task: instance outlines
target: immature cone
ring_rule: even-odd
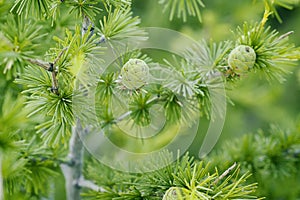
[[[162,200],[177,200],[182,196],[178,193],[180,193],[180,188],[174,187],[172,187],[168,189],[165,193]]]
[[[241,73],[247,71],[253,67],[255,63],[256,58],[256,54],[252,47],[245,45],[240,45],[236,47],[230,52],[228,60],[228,64],[234,72]]]
[[[147,82],[149,75],[149,68],[147,64],[142,60],[138,59],[131,59],[126,63],[125,63],[121,70],[121,81],[124,86],[128,89],[133,90],[138,89],[147,83]]]

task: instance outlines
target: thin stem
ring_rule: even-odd
[[[47,162],[49,161],[55,163],[55,165],[58,164],[56,165],[64,164],[69,165],[73,164],[71,162],[71,160],[67,160],[53,157],[49,156],[50,157],[43,156],[39,155],[41,156],[38,156],[38,158],[34,157],[27,156],[29,157],[26,158],[33,162]]]
[[[62,56],[65,51],[68,50],[69,47],[67,47],[63,49],[62,50],[56,58],[53,63],[55,65]]]
[[[58,81],[56,77],[57,73],[58,72],[52,71],[52,86],[51,91],[57,95],[59,95],[58,88]]]
[[[101,35],[99,41],[95,44],[99,45],[107,41],[106,40],[106,39],[104,35]]]
[[[97,185],[93,182],[89,180],[87,180],[83,177],[81,177],[78,183],[78,186],[82,187],[80,188],[85,188],[93,190],[99,192],[105,192],[106,190],[104,188]]]
[[[48,62],[47,62],[37,59],[26,58],[28,59],[25,59],[31,63],[43,68],[44,69],[48,71],[52,71],[53,67],[53,64]]]
[[[38,59],[34,59],[28,58],[27,61],[40,67],[50,72],[51,72],[52,82],[52,86],[51,90],[54,94],[59,95],[58,88],[58,81],[56,75],[57,77],[57,71],[55,66],[58,61],[62,56],[63,54],[69,47],[65,47],[67,48],[62,49],[62,51],[60,52],[56,58],[53,63],[49,62],[46,62]]]
[[[123,120],[129,116],[131,116],[129,115],[133,112],[131,111],[129,111],[123,114],[113,121],[115,123],[117,123]]]
[[[231,166],[218,177],[213,183],[214,184],[216,184],[222,179],[226,176],[236,167],[236,163],[235,163]]]
[[[81,33],[83,38],[83,36],[84,36],[89,29],[90,25],[91,26],[90,30],[90,34],[89,37],[91,37],[93,35],[94,31],[94,25],[91,21],[89,17],[85,15],[83,18],[82,29]]]
[[[64,52],[69,48],[67,47],[63,49],[62,50],[56,58],[53,63],[51,62],[47,62],[42,60],[36,59],[27,58],[26,60],[31,63],[36,65],[46,70],[51,72],[55,71],[55,67],[54,66],[62,56]]]

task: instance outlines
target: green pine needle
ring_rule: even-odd
[[[30,19],[26,19],[22,16],[18,16],[8,15],[6,23],[0,25],[2,33],[0,35],[1,39],[0,52],[0,67],[4,67],[3,72],[8,74],[11,78],[15,76],[19,73],[23,71],[24,65],[24,60],[27,58],[31,58],[35,55],[40,55],[39,46],[41,40],[46,35],[41,33],[42,27],[36,24],[34,20]],[[4,42],[2,44],[2,38]]]
[[[31,16],[33,15],[34,17],[43,18],[47,17],[49,14],[49,9],[51,1],[49,0],[16,0],[14,5],[11,10],[11,12],[15,12],[14,11],[19,15],[25,14],[25,17]]]
[[[71,8],[70,13],[75,12],[77,16],[82,18],[83,17],[87,16],[90,20],[94,20],[96,15],[102,10],[97,6],[98,2],[99,1],[91,0],[75,0],[73,1],[66,1],[66,2]]]
[[[104,16],[102,21],[101,19],[100,24],[100,30],[104,37],[108,40],[119,40],[134,39],[134,41],[146,40],[146,34],[142,29],[138,27],[140,23],[140,19],[138,17],[134,17],[132,16],[132,12],[130,8],[123,9],[119,8],[114,9],[114,11],[111,7],[109,10],[108,17]]]
[[[201,41],[196,43],[185,51],[185,57],[188,61],[190,63],[195,66],[199,73],[206,73],[210,70],[214,69],[218,67],[226,65],[226,62],[225,57],[226,57],[233,46],[232,42],[230,41],[221,42],[218,44],[214,42],[209,43],[204,40]]]
[[[265,5],[272,13],[280,23],[282,23],[282,19],[279,14],[278,11],[278,7],[282,7],[286,9],[291,10],[295,7],[293,6],[299,5],[300,0],[264,0],[265,4]]]
[[[299,126],[295,130],[287,131],[283,131],[276,126],[272,125],[269,131],[260,131],[256,134],[248,134],[242,137],[226,142],[219,150],[212,153],[207,159],[213,162],[214,165],[223,165],[223,170],[232,162],[236,162],[240,163],[242,172],[249,171],[254,174],[250,179],[258,183],[260,187],[257,194],[261,195],[268,194],[272,194],[273,188],[282,188],[281,182],[285,179],[291,179],[299,173],[295,169],[299,168],[299,159],[300,145]],[[268,185],[263,183],[269,183],[273,186]],[[290,191],[286,191],[287,194]],[[299,184],[299,179],[297,184]]]
[[[37,137],[33,137],[30,141],[23,140],[24,145],[19,145],[18,151],[11,151],[3,156],[5,162],[3,166],[3,173],[5,189],[5,193],[9,196],[11,194],[15,194],[19,192],[21,187],[24,189],[23,193],[34,195],[40,195],[45,194],[48,192],[47,190],[52,178],[58,175],[57,170],[57,164],[56,157],[52,151],[52,150],[44,146],[40,146],[39,141]]]
[[[0,110],[0,132],[3,132],[2,138],[6,141],[7,138],[8,143],[9,141],[14,142],[8,138],[13,139],[11,138],[21,127],[21,129],[26,127],[26,125],[29,121],[26,116],[28,115],[28,110],[24,109],[24,104],[25,100],[26,99],[21,96],[17,97],[18,98],[13,97],[12,93],[7,91],[4,95],[4,99],[2,104],[2,108]],[[8,137],[5,139],[5,135]]]
[[[32,66],[26,68],[25,72],[21,78],[16,81],[17,83],[25,85],[27,88],[23,93],[29,94],[27,104],[28,109],[30,109],[29,116],[33,116],[37,115],[42,117],[47,121],[37,126],[38,132],[42,133],[46,143],[52,145],[56,145],[60,143],[66,143],[70,135],[70,131],[71,127],[74,122],[74,119],[72,107],[72,101],[73,93],[72,88],[60,90],[59,95],[53,94],[51,90],[52,85],[51,81],[50,74],[43,69],[36,67],[30,67]]]
[[[202,1],[200,0],[159,0],[159,4],[163,4],[164,6],[163,10],[164,12],[168,10],[170,12],[169,16],[169,20],[173,20],[173,19],[176,14],[178,18],[182,18],[185,23],[187,20],[187,15],[197,17],[200,23],[201,22],[202,22],[200,7],[204,7],[204,5]]]
[[[197,84],[199,80],[199,77],[197,71],[193,69],[191,65],[187,63],[185,59],[177,59],[174,55],[172,61],[164,60],[167,65],[170,69],[171,73],[170,72],[169,77],[165,77],[165,87],[170,89],[171,90],[176,94],[184,97],[185,98],[190,98],[195,95],[196,91],[195,90],[195,84]]]
[[[129,6],[131,6],[132,2],[132,0],[102,0],[106,8],[109,8],[111,5],[118,8],[125,8]]]
[[[152,95],[139,93],[140,94],[134,94],[132,100],[129,105],[129,109],[131,112],[130,117],[134,120],[136,124],[144,126],[149,125],[147,124],[151,123],[150,113],[150,109],[151,105],[148,102],[151,96]]]
[[[197,200],[208,199],[214,199],[218,200],[229,199],[260,199],[252,195],[257,188],[257,184],[245,182],[250,177],[249,173],[240,174],[240,170],[239,166],[228,171],[224,174],[219,175],[217,171],[211,171],[209,165],[202,162],[195,161],[192,157],[186,154],[173,163],[157,170],[153,172],[138,174],[131,174],[118,172],[108,168],[100,164],[95,163],[88,165],[87,176],[90,176],[96,179],[98,184],[107,188],[106,192],[89,191],[83,195],[91,199],[141,199],[158,200],[162,199],[167,200],[174,199],[178,200],[189,199]],[[153,165],[159,167],[160,164],[164,163],[168,163],[173,156],[170,152],[165,152],[154,158],[151,162],[146,165]],[[177,194],[177,198],[172,198],[173,192],[169,193],[170,189],[176,189]],[[100,169],[103,173],[99,174]],[[98,166],[96,170],[94,167]]]

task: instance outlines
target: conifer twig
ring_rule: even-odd
[[[79,187],[84,188],[90,189],[95,191],[98,192],[105,192],[106,190],[104,188],[97,185],[93,182],[89,180],[87,180],[82,176],[79,180],[78,185]]]
[[[62,56],[65,51],[68,50],[69,47],[66,47],[62,49],[62,50],[56,58],[53,63],[55,65]]]
[[[54,67],[63,54],[68,48],[69,47],[67,47],[63,49],[56,58],[53,63],[49,63],[53,66],[51,66],[52,68],[52,92],[58,95],[59,95],[58,88],[58,81],[56,77],[57,75],[57,70],[53,68],[56,68]]]
[[[86,15],[83,17],[82,30],[82,36],[84,36],[89,29],[90,32],[89,39],[94,33],[94,25],[91,21],[89,17]],[[90,27],[90,31],[89,28],[89,26]]]
[[[130,115],[131,115],[132,111],[129,111],[123,114],[113,121],[115,123],[117,123],[123,120]]]
[[[57,76],[57,72],[55,68],[55,66],[58,61],[62,56],[64,52],[69,48],[67,47],[63,49],[62,50],[55,59],[53,63],[51,62],[46,62],[42,60],[37,59],[33,59],[29,58],[26,60],[29,61],[31,63],[41,67],[46,70],[50,72],[51,72],[52,82],[52,86],[51,91],[56,94],[59,95],[58,90],[58,82],[56,76]]]
[[[56,77],[57,73],[54,71],[52,71],[52,86],[51,91],[56,94],[59,95],[58,88],[58,81]]]
[[[222,179],[226,176],[236,167],[236,163],[235,163],[231,166],[218,177],[213,183],[215,185],[216,184]]]
[[[26,58],[28,59],[25,59],[31,63],[43,68],[44,69],[48,71],[52,71],[53,69],[53,64],[48,62],[47,62],[37,59]]]
[[[34,64],[50,72],[55,71],[54,66],[62,56],[64,52],[69,48],[67,47],[63,49],[62,50],[59,54],[55,59],[54,62],[47,62],[39,59],[35,59],[27,58],[26,60],[33,64]]]

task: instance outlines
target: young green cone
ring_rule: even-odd
[[[141,88],[142,86],[146,84],[149,76],[149,68],[147,64],[142,60],[138,59],[131,59],[122,67],[121,72],[121,81],[124,86],[128,89],[133,90]]]
[[[254,65],[256,60],[256,54],[252,47],[245,45],[240,45],[236,47],[230,52],[228,59],[228,64],[234,72],[238,73],[239,74],[248,71],[249,69],[253,68]]]

